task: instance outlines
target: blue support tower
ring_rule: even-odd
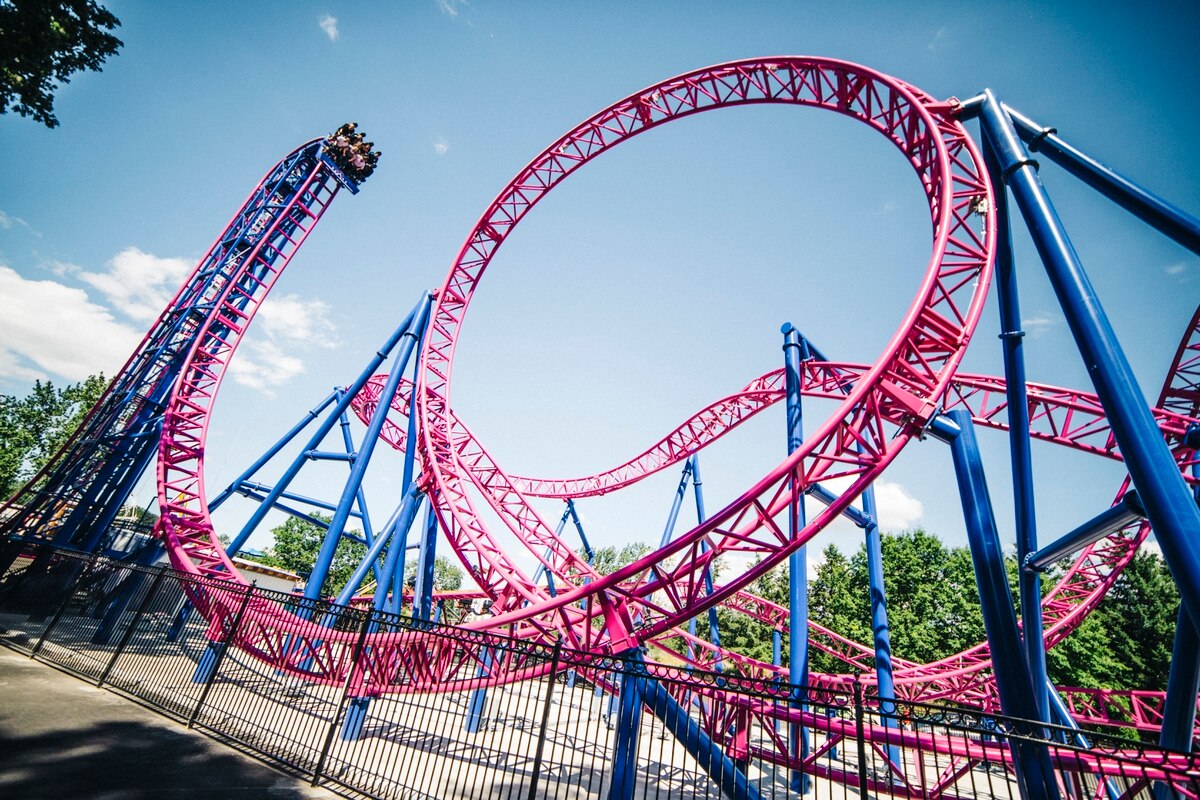
[[[895,690],[882,556],[882,541],[877,521],[878,515],[873,487],[867,487],[862,496],[864,514],[868,523],[865,527],[865,547],[867,562],[871,615],[878,693],[881,707],[884,712],[883,721],[887,728],[898,729],[899,721],[895,714]],[[899,747],[888,745],[887,750],[890,763],[899,767],[901,763]]]
[[[969,411],[957,410],[949,414],[950,424],[930,429],[950,444],[979,592],[981,607],[1003,714],[1029,720],[1036,719],[1037,710],[1028,665],[1022,655],[1015,611],[1008,581],[1003,552]],[[1047,751],[1043,745],[1019,738],[1010,741],[1017,778],[1024,800],[1056,800],[1059,796],[1058,784]]]
[[[1018,204],[1109,421],[1110,427],[1181,594],[1182,601],[1194,625],[1200,624],[1200,513],[1156,424],[1130,366],[1074,248],[1037,175],[1037,165],[1018,140],[1012,121],[991,93],[986,92],[980,110],[982,128],[995,151],[1007,185]]]
[[[345,180],[330,169],[320,153],[324,142],[318,138],[288,155],[268,173],[190,276],[82,424],[42,471],[5,505],[0,540],[37,539],[92,552],[104,549],[112,522],[157,450],[162,410],[187,352],[208,319],[219,336],[232,330],[219,315],[221,304],[213,302],[233,279],[246,283],[246,298],[257,291],[250,284],[270,268],[287,261],[294,249],[295,218],[318,219]]]
[[[418,563],[416,573],[416,583],[414,588],[413,611],[414,620],[430,621],[432,611],[435,582],[436,552],[438,525],[434,505],[431,501],[426,507],[426,515],[422,538],[418,551]]]
[[[1005,373],[1018,564],[1023,563],[1038,547],[1027,393],[1017,278],[1013,254],[1007,193],[1003,185],[1003,174],[993,147],[984,145],[984,158],[991,180],[998,189],[994,194],[997,231],[996,280]],[[1042,614],[1040,576],[1035,572],[1023,570],[1018,578],[1024,652],[1031,673],[1038,721],[1049,722],[1049,701],[1045,687],[1047,683],[1046,652]]]
[[[761,795],[734,761],[724,753],[699,724],[671,695],[665,687],[647,672],[642,652],[635,648],[624,653],[625,671],[621,678],[618,718],[614,736],[612,781],[607,800],[631,800],[635,796],[638,744],[643,706],[656,716],[720,789],[724,796],[733,800],[759,800]]]
[[[789,557],[789,611],[791,635],[789,639],[789,676],[791,684],[808,686],[808,612],[806,547],[801,547]],[[790,456],[801,446],[803,439],[801,396],[800,364],[805,358],[801,337],[791,323],[785,323],[781,328],[784,338],[785,383],[787,424],[787,451]],[[796,468],[791,480],[795,499],[789,510],[789,535],[794,538],[802,531],[806,523],[803,492],[795,491],[800,469]],[[791,737],[792,756],[799,760],[808,756],[808,730],[797,724],[792,726]],[[811,781],[800,771],[793,771],[790,783],[792,790],[807,793]],[[792,706],[803,708],[803,689],[793,691]]]
[[[427,294],[420,303],[416,318],[412,325],[404,331],[386,386],[380,396],[378,405],[364,434],[363,445],[356,458],[329,527],[327,535],[317,556],[312,575],[304,593],[305,600],[315,600],[319,597],[322,585],[330,567],[338,544],[357,498],[370,461],[392,401],[395,396],[409,359],[421,341],[432,302],[432,295]],[[401,583],[404,576],[402,570],[400,576]]]

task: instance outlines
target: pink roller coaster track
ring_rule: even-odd
[[[743,60],[693,72],[646,88],[589,118],[543,151],[502,190],[472,229],[436,296],[420,365],[415,445],[424,468],[420,485],[434,500],[442,532],[492,604],[494,616],[471,626],[546,641],[562,637],[575,649],[611,653],[683,633],[678,626],[718,603],[738,610],[785,629],[786,611],[746,592],[747,586],[788,557],[847,509],[942,408],[966,407],[980,425],[1005,427],[1004,385],[994,377],[954,376],[979,318],[989,284],[996,234],[991,188],[976,146],[955,116],[955,101],[937,101],[901,81],[847,62],[804,57]],[[563,542],[529,504],[528,497],[580,498],[613,492],[688,457],[782,397],[782,371],[771,372],[700,411],[643,453],[610,471],[570,480],[509,476],[451,410],[451,382],[458,334],[475,290],[503,241],[541,198],[582,165],[628,138],[694,113],[763,102],[821,108],[856,119],[886,137],[911,165],[929,205],[932,248],[923,274],[913,268],[914,300],[874,365],[804,363],[803,392],[835,401],[838,407],[797,451],[746,488],[737,499],[659,550],[608,576],[599,576]],[[212,404],[243,333],[293,252],[318,220],[330,198],[299,204],[294,203],[285,253],[266,264],[257,251],[248,254],[215,303],[223,312],[205,323],[168,402],[158,460],[159,528],[174,567],[206,579],[237,577],[214,532],[204,488],[204,450]],[[419,678],[403,690],[445,691],[530,678],[541,670],[516,660],[493,663],[482,680],[469,667],[481,663],[480,653],[435,643],[417,633],[369,636],[369,665],[361,681],[374,692],[392,691],[398,670]],[[278,668],[317,681],[342,683],[356,634],[329,630],[265,601],[251,601],[238,646]],[[1045,600],[1048,644],[1063,639],[1102,598],[1147,532],[1145,526],[1113,536],[1087,549]],[[1113,459],[1120,459],[1098,401],[1090,394],[1030,384],[1030,412],[1036,437]],[[993,703],[987,647],[983,644],[932,665],[896,661],[898,686],[911,699],[952,698],[983,705]],[[1180,442],[1200,403],[1200,312],[1180,346],[1155,414],[1182,467],[1195,456]],[[473,504],[477,494],[553,575],[561,590],[554,596],[516,565]],[[796,537],[788,534],[788,518],[807,489],[832,478],[850,484],[837,500],[819,510]],[[753,556],[755,567],[707,593],[703,577],[715,560],[729,552]],[[861,670],[872,651],[813,625],[813,643]],[[192,600],[218,626],[241,601],[225,590],[199,588]],[[687,637],[703,655],[698,660],[738,659],[747,671],[769,676],[775,668],[712,649],[704,640]],[[381,379],[376,378],[355,401],[364,420],[377,413]],[[402,425],[387,425],[383,435],[394,447],[407,448]],[[839,676],[818,676],[817,681],[840,684]],[[1069,697],[1084,710],[1085,696]]]

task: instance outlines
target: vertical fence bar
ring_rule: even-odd
[[[864,694],[861,676],[856,675],[853,684],[853,698],[856,738],[858,763],[857,767],[859,784],[859,793],[862,798],[867,798],[867,759],[864,716]]]
[[[193,727],[217,678],[221,666],[230,644],[236,636],[251,598],[255,590],[255,585],[250,585],[246,590],[238,609],[227,633],[223,639],[217,652],[201,693],[187,723],[188,729]]]
[[[552,656],[552,664],[546,683],[546,697],[543,704],[542,715],[530,782],[528,800],[534,800],[538,784],[548,727],[551,706],[553,700],[562,643],[560,638],[555,644]]]
[[[89,576],[99,557],[98,554],[93,554],[83,566],[69,586],[65,587],[64,596],[50,620],[43,630],[30,653],[31,658],[36,657],[49,635],[58,624],[74,596],[76,589],[85,576]]]
[[[166,571],[168,567],[160,567],[157,572],[149,588],[135,611],[133,618],[120,639],[115,650],[96,684],[99,687],[103,685],[118,660],[130,642],[145,612],[157,594]]]
[[[343,713],[349,700],[349,694],[355,679],[355,674],[365,646],[365,640],[371,626],[372,618],[375,614],[374,610],[369,610],[364,614],[360,624],[359,633],[351,655],[351,659],[339,704],[331,719],[317,762],[314,768],[311,782],[311,786],[318,786],[322,773],[332,747],[334,736],[339,724],[339,720]]]

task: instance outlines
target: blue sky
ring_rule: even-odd
[[[735,58],[781,54],[821,55],[863,63],[942,97],[969,97],[984,88],[1186,210],[1200,212],[1200,168],[1192,145],[1200,123],[1195,36],[1200,13],[1193,4],[1035,3],[578,3],[427,0],[387,3],[110,3],[126,45],[100,74],[80,75],[57,93],[58,130],[9,114],[0,121],[0,389],[22,394],[36,377],[65,383],[120,364],[184,272],[199,259],[265,170],[292,147],[352,119],[384,150],[379,169],[357,196],[341,196],[284,276],[237,358],[237,371],[221,393],[208,450],[209,485],[216,490],[335,384],[347,382],[423,290],[439,284],[472,224],[511,177],[546,145],[587,116],[653,82]],[[930,234],[917,184],[895,150],[860,126],[821,111],[756,107],[702,115],[623,144],[565,182],[522,223],[481,285],[462,335],[453,403],[504,466],[521,474],[576,475],[603,469],[643,449],[692,412],[780,363],[780,323],[791,320],[833,357],[872,361],[907,307],[928,256]],[[1154,396],[1200,293],[1198,260],[1046,164],[1041,172],[1148,394]],[[905,452],[883,489],[885,527],[923,525],[958,544],[963,530],[947,454],[933,442]],[[1024,233],[1017,236],[1031,380],[1082,387],[1087,379]],[[1044,540],[1110,502],[1121,469],[1043,447],[1036,450]],[[703,458],[710,508],[735,495],[783,455],[782,417],[768,414]],[[657,540],[677,476],[670,473],[623,496],[581,504],[590,532],[601,544]],[[1001,530],[1011,539],[1004,438],[983,435]],[[993,303],[966,366],[975,372],[1000,370]],[[368,487],[380,515],[395,498],[396,463],[381,461]],[[329,496],[342,473],[306,476],[306,488]],[[856,547],[853,530],[829,538]]]

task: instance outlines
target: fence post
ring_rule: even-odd
[[[324,767],[331,749],[334,735],[349,698],[349,694],[360,659],[365,648],[365,639],[370,629],[375,610],[368,610],[363,615],[359,630],[359,634],[351,654],[351,658],[341,698],[337,709],[330,721],[329,727],[311,779],[311,785],[315,787],[319,784]]]
[[[239,629],[246,610],[256,587],[253,583],[247,589],[226,635],[223,639],[214,660],[212,667],[196,705],[191,714],[187,723],[188,728],[193,728],[213,684],[218,676],[221,665],[228,650]]]
[[[553,651],[551,669],[547,678],[546,695],[543,707],[539,733],[532,771],[528,800],[534,800],[540,773],[551,705],[553,699],[557,673],[559,665],[562,642],[560,637],[556,642]]]
[[[51,619],[42,632],[30,653],[31,659],[37,655],[51,632],[58,624],[74,596],[76,589],[85,576],[89,575],[100,555],[94,553],[83,566],[73,582],[65,589],[64,596]]]
[[[120,656],[124,651],[131,639],[145,612],[157,594],[167,568],[164,566],[159,568],[149,588],[135,611],[134,617],[125,631],[105,669],[97,681],[97,685],[102,687]]]
[[[856,674],[853,685],[853,698],[856,732],[858,763],[858,770],[860,797],[867,798],[867,752],[865,738],[864,711],[864,694],[861,676]]]

